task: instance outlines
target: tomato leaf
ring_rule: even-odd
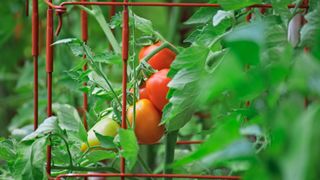
[[[216,8],[206,7],[203,7],[198,9],[186,22],[183,23],[188,25],[199,24],[204,24],[210,21],[214,15],[217,11],[217,9]]]
[[[58,124],[58,122],[57,117],[53,116],[50,117],[44,120],[44,122],[39,125],[38,129],[22,139],[22,141],[26,141],[35,140],[35,139],[49,134],[50,133],[54,133],[52,132],[58,133],[62,133],[62,131]]]
[[[317,132],[313,126],[320,123],[316,123],[319,116],[320,109],[319,106],[310,106],[302,115],[293,122],[291,127],[292,131],[290,133],[291,137],[295,140],[294,143],[290,143],[291,146],[287,147],[288,149],[288,153],[282,160],[282,165],[284,169],[284,179],[308,179],[308,171],[309,163],[313,161],[309,153],[311,148],[313,147],[319,150],[319,142],[315,142],[315,144],[312,144],[313,136]],[[291,172],[294,171],[294,173]]]
[[[228,116],[226,120],[224,120],[221,124],[217,125],[217,127],[210,137],[195,151],[190,155],[179,160],[174,163],[174,166],[182,166],[182,165],[190,163],[196,160],[203,159],[208,156],[211,155],[211,156],[219,150],[225,148],[226,148],[232,143],[241,138],[241,136],[239,130],[240,126],[240,122],[236,119],[237,114],[233,113],[235,114]]]
[[[218,25],[223,21],[225,20],[234,18],[234,14],[233,11],[225,11],[219,10],[215,15],[213,18],[212,23],[213,21],[213,26],[217,26]]]
[[[89,152],[86,156],[86,157],[89,161],[93,163],[98,162],[102,160],[115,158],[116,157],[116,153],[111,151],[101,150],[96,150]]]
[[[100,134],[95,132],[95,134],[101,144],[102,147],[107,148],[116,148],[116,146],[113,141],[114,139],[114,137],[108,136],[104,136]]]
[[[16,158],[17,154],[15,147],[15,144],[16,142],[12,140],[8,139],[3,139],[5,140],[0,140],[0,159],[3,160],[8,161],[12,161]]]
[[[146,34],[150,34],[150,35],[154,33],[154,31],[153,26],[151,21],[141,17],[135,14],[134,15],[135,27],[139,30],[145,33]]]
[[[85,142],[87,138],[87,134],[83,124],[79,115],[76,109],[73,107],[67,104],[58,104],[56,103],[52,105],[53,109],[53,110],[57,115],[60,127],[65,130],[66,130],[73,133],[72,134],[80,140],[84,142]]]
[[[175,60],[172,64],[168,76],[173,78],[168,85],[170,89],[168,94],[169,102],[164,109],[162,120],[166,125],[167,131],[172,131],[177,130],[184,126],[191,118],[197,106],[196,104],[196,100],[198,96],[198,84],[201,77],[204,71],[204,66],[208,53],[208,49],[201,47],[192,47],[185,49],[177,56]]]
[[[126,163],[129,170],[131,170],[134,166],[136,163],[139,150],[139,145],[138,145],[136,137],[133,130],[131,129],[124,129],[120,128],[119,130],[119,134],[120,144],[122,148],[120,152],[122,156],[126,159]]]
[[[34,141],[31,145],[23,146],[21,147],[20,152],[21,156],[15,163],[14,167],[15,167],[14,171],[14,175],[15,179],[19,180],[32,179],[40,179],[38,180],[46,179],[45,163],[46,157],[45,148],[47,144],[47,139],[43,137]]]

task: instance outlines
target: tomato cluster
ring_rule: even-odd
[[[164,48],[150,58],[148,62],[152,68],[159,71],[155,73],[146,81],[145,86],[140,87],[139,92],[140,100],[136,104],[135,132],[139,142],[145,144],[152,144],[156,143],[160,140],[164,133],[164,127],[160,124],[162,113],[164,106],[168,103],[168,99],[166,97],[169,89],[167,84],[171,81],[167,76],[170,66],[175,57],[176,56],[174,52],[167,48]],[[161,41],[152,45],[148,46],[142,48],[139,54],[139,58],[140,62],[144,59],[143,58],[153,51],[153,50],[161,45]],[[130,106],[128,112],[128,118],[130,123],[133,124],[133,106]]]
[[[167,84],[171,81],[167,76],[170,66],[172,62],[175,58],[175,53],[168,49],[164,48],[153,56],[152,56],[148,62],[151,66],[153,68],[158,71],[151,76],[139,89],[139,101],[136,102],[135,117],[134,116],[134,110],[133,105],[129,107],[127,114],[129,122],[132,126],[135,122],[135,133],[139,142],[143,144],[152,144],[156,143],[160,140],[163,135],[165,130],[163,125],[160,125],[163,107],[168,103],[168,99],[166,97],[169,89]],[[88,144],[84,143],[82,144],[81,149],[82,151],[86,151],[90,145],[90,147],[100,145],[99,141],[95,134],[98,133],[105,136],[109,136],[113,137],[116,136],[118,128],[120,127],[118,123],[113,120],[109,118],[103,118],[88,131]],[[139,54],[139,60],[142,61],[145,56],[146,56],[156,48],[160,46],[162,42],[159,42],[152,45],[148,46],[142,48]]]

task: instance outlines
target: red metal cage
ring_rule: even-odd
[[[126,92],[127,86],[127,68],[129,33],[129,23],[128,6],[148,6],[177,7],[204,7],[221,8],[220,4],[196,3],[169,3],[147,2],[128,2],[128,0],[123,0],[123,2],[114,2],[117,0],[112,0],[109,2],[87,2],[86,0],[82,0],[74,2],[64,2],[58,5],[53,4],[51,0],[44,0],[48,7],[46,18],[47,22],[46,37],[46,63],[47,85],[47,115],[48,117],[52,115],[52,78],[54,58],[53,55],[53,48],[52,44],[54,39],[54,28],[53,13],[56,12],[59,21],[56,31],[56,35],[58,35],[62,26],[62,14],[66,12],[66,6],[71,5],[91,5],[108,6],[111,8],[110,12],[110,16],[115,15],[115,6],[122,6],[123,10],[122,47],[122,60],[123,64],[122,69],[123,73],[122,82],[122,119],[126,119],[126,100],[127,96]],[[47,146],[47,161],[46,170],[49,177],[53,179],[60,179],[68,177],[117,177],[124,179],[127,177],[139,177],[162,178],[180,178],[185,179],[189,178],[206,179],[240,179],[240,176],[225,176],[203,175],[177,174],[142,174],[144,173],[129,174],[125,172],[125,159],[121,156],[120,173],[103,173],[81,174],[63,174],[56,177],[51,177],[51,146]],[[38,67],[39,45],[39,25],[38,0],[32,0],[32,54],[34,61],[34,129],[36,130],[38,126]],[[81,10],[81,19],[82,39],[84,42],[88,42],[88,20],[86,11]],[[259,8],[262,13],[268,8],[272,8],[272,4],[258,4],[247,7],[248,10],[254,8]],[[83,95],[83,109],[88,111],[88,98],[85,92]],[[180,141],[176,144],[199,144],[203,141]],[[304,0],[298,8],[308,10],[308,1]],[[85,116],[83,116],[83,122],[86,129],[87,127],[87,121]],[[296,4],[290,4],[287,8],[295,8]],[[126,123],[122,120],[122,128],[126,128]],[[247,21],[251,19],[251,14],[248,14]],[[88,66],[84,65],[83,69],[86,70]],[[26,10],[28,11],[28,6],[26,6]]]

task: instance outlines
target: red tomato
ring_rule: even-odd
[[[139,93],[140,99],[149,99],[149,97],[145,87],[139,89]]]
[[[168,99],[166,99],[166,96],[170,87],[167,86],[171,79],[167,77],[167,72],[168,74],[169,69],[164,69],[159,71],[154,74],[147,80],[146,85],[147,92],[151,101],[156,107],[158,110],[162,111],[163,107],[168,103]]]
[[[174,52],[167,48],[165,48],[160,51],[161,52],[156,53],[153,57],[149,59],[148,63],[150,64],[153,69],[159,70],[167,68],[170,68],[170,66],[173,60],[175,59],[176,55]],[[157,42],[157,43],[152,45],[143,47],[140,51],[139,56],[139,57],[140,63],[145,56],[146,56],[152,51],[162,44],[161,42]]]

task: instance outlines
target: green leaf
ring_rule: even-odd
[[[94,163],[98,162],[102,160],[115,158],[116,157],[116,153],[111,151],[101,150],[96,150],[89,152],[86,156],[86,157],[90,162]]]
[[[88,76],[90,80],[91,81],[96,84],[102,88],[106,91],[109,92],[110,90],[109,86],[108,85],[105,80],[94,71],[92,71]]]
[[[172,131],[177,130],[184,126],[191,118],[193,114],[196,110],[197,105],[196,101],[199,94],[198,87],[200,79],[205,72],[204,70],[204,66],[209,50],[205,48],[201,47],[191,47],[181,51],[172,64],[168,76],[173,78],[168,85],[170,89],[168,94],[169,102],[165,107],[162,118],[163,123],[165,123],[168,131]]]
[[[213,26],[217,26],[218,25],[223,21],[228,19],[232,19],[234,18],[234,14],[233,11],[227,11],[219,10],[215,15],[213,18]]]
[[[15,141],[9,139],[5,139],[0,141],[0,159],[3,160],[8,161],[12,161],[16,158],[17,154],[15,147]]]
[[[305,94],[310,94],[310,92],[320,95],[320,84],[319,86],[320,78],[320,66],[319,61],[316,60],[311,56],[307,54],[302,54],[298,56],[297,56],[291,73],[288,79],[288,86],[289,90],[294,91],[299,91]]]
[[[312,159],[309,153],[311,149],[310,149],[313,145],[311,144],[314,133],[313,130],[317,131],[313,127],[316,123],[320,110],[319,106],[310,106],[296,121],[292,123],[291,127],[292,129],[291,136],[294,141],[288,149],[288,154],[282,159],[282,163],[284,175],[283,178],[286,179],[298,180],[301,179],[307,179],[308,174],[308,165]],[[319,145],[318,141],[316,145]]]
[[[265,26],[265,24],[261,22],[256,22],[258,23],[252,23],[248,25],[243,26],[236,29],[226,37],[225,42],[228,47],[236,54],[243,64],[250,64],[255,65],[259,63],[260,59],[260,48],[265,40],[263,35],[262,35],[265,31],[266,24]]]
[[[217,152],[221,149],[226,148],[232,143],[241,138],[241,136],[239,130],[240,126],[240,122],[236,119],[237,114],[234,114],[225,118],[228,118],[223,122],[217,126],[215,130],[205,142],[194,152],[190,155],[181,159],[174,163],[175,166],[182,166],[182,165],[190,163],[197,160],[202,159]]]
[[[39,125],[38,129],[22,139],[22,141],[26,141],[35,140],[35,139],[49,134],[54,132],[57,133],[61,133],[62,130],[60,128],[58,124],[58,122],[57,117],[53,116],[50,117],[46,119]]]
[[[202,164],[207,167],[227,167],[231,169],[233,172],[249,170],[251,161],[254,160],[255,156],[255,151],[252,143],[245,139],[241,139],[232,143],[226,147],[216,152],[212,153],[209,155],[204,157],[201,161]]]
[[[188,25],[199,24],[204,24],[209,22],[217,11],[217,9],[216,8],[206,7],[203,7],[198,9],[186,22],[183,23]]]
[[[235,10],[239,9],[244,8],[251,5],[262,3],[262,0],[239,0],[241,1],[237,0],[218,0],[218,3],[221,4],[222,8],[226,10]]]
[[[120,128],[119,130],[119,134],[120,144],[122,148],[121,151],[121,155],[126,159],[126,163],[129,170],[131,170],[134,166],[136,163],[138,155],[139,149],[139,145],[138,145],[136,137],[133,130],[131,129],[124,129]]]
[[[46,173],[45,169],[46,155],[45,150],[47,143],[47,142],[46,138],[41,138],[36,140],[30,145],[22,147],[20,150],[22,157],[18,159],[15,163],[14,167],[14,173],[15,179],[20,180],[30,179],[35,179],[39,180],[46,179]]]
[[[68,44],[73,42],[80,43],[82,42],[78,39],[76,38],[65,38],[67,39],[62,39],[57,41],[50,45],[52,46],[60,44]]]
[[[271,0],[272,6],[275,13],[281,15],[282,18],[288,18],[290,14],[290,10],[288,8],[288,4],[292,3],[292,1],[290,0]],[[298,2],[297,0],[296,2]]]
[[[81,119],[76,109],[70,105],[66,104],[62,104],[54,103],[52,107],[53,107],[53,110],[56,114],[58,118],[59,124],[62,129],[69,131],[71,131],[73,135],[74,135],[79,139],[84,142],[85,142],[87,138],[87,134]]]
[[[134,15],[135,27],[142,32],[147,34],[151,34],[150,35],[154,33],[154,28],[153,30],[152,22],[149,20],[143,18],[135,14]]]
[[[100,143],[100,145],[104,148],[116,148],[116,146],[113,141],[114,139],[114,137],[108,136],[104,136],[100,134],[95,132],[95,134]]]
[[[93,61],[99,63],[109,64],[116,65],[114,64],[120,65],[122,61],[121,57],[119,56],[121,55],[114,54],[110,52],[106,52],[104,53],[100,53],[95,55],[93,59]]]

